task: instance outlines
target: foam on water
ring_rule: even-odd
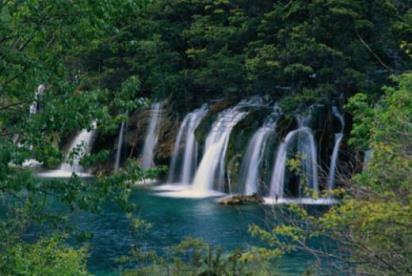
[[[149,179],[144,179],[136,182],[135,181],[134,186],[148,186],[156,184],[159,181],[156,179],[151,179],[147,178]]]
[[[42,172],[38,173],[37,176],[41,178],[69,178],[75,175],[79,177],[86,178],[90,177],[94,177],[93,175],[89,173],[79,172],[73,172],[65,170],[57,169],[59,170],[54,170]]]
[[[201,199],[215,197],[220,197],[226,195],[224,194],[216,191],[206,192],[200,192],[192,190],[185,190],[187,191],[167,192],[163,192],[155,194],[155,195],[159,196],[175,198],[184,198]]]
[[[154,191],[182,191],[190,189],[191,185],[190,184],[174,183],[170,183],[166,184],[154,187],[153,188]]]
[[[203,198],[219,197],[224,196],[227,194],[217,191],[200,191],[192,188],[194,187],[190,185],[180,185],[166,184],[164,185],[158,186],[153,188],[154,191],[157,191],[154,195],[163,197],[180,198],[205,199]]]
[[[315,199],[307,197],[299,198],[281,198],[269,197],[265,197],[264,200],[264,204],[271,205],[291,204],[306,205],[334,205],[339,203],[339,201],[335,199],[331,198],[321,198]]]

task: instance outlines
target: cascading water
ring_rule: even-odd
[[[36,114],[38,111],[38,101],[40,97],[44,94],[45,89],[45,85],[41,84],[42,85],[39,85],[35,93],[35,95],[34,100],[30,106],[29,110],[29,114],[32,115]]]
[[[34,95],[34,99],[32,103],[29,108],[29,115],[32,116],[38,113],[39,109],[39,105],[38,102],[40,98],[44,93],[45,89],[45,85],[41,84],[37,88]],[[41,167],[41,163],[34,159],[28,159],[23,162],[22,166],[25,167],[35,168],[36,167]],[[19,137],[18,133],[13,137],[13,141],[15,144],[18,143]],[[29,149],[32,150],[32,146],[30,144]]]
[[[279,146],[277,152],[274,166],[272,176],[270,188],[270,196],[277,199],[283,197],[284,189],[284,182],[286,165],[287,153],[288,147],[294,137],[299,130],[295,130],[288,133],[284,140]]]
[[[81,177],[88,177],[90,176],[80,164],[81,159],[91,151],[94,138],[96,130],[96,122],[93,122],[90,129],[84,129],[78,133],[72,141],[65,157],[65,162],[61,164],[59,168],[56,170],[49,171],[38,173],[38,177],[53,178],[63,178],[70,177],[74,173]]]
[[[156,103],[152,105],[150,115],[150,120],[148,126],[141,159],[143,168],[147,169],[154,166],[154,153],[158,140],[158,127],[160,119],[161,107],[162,107],[161,103]]]
[[[169,183],[176,182],[184,184],[189,184],[193,177],[196,168],[197,162],[197,151],[198,145],[195,136],[195,131],[198,126],[207,113],[208,110],[207,105],[203,105],[201,108],[197,109],[190,113],[186,115],[180,127],[174,147],[172,158],[169,171],[168,181]],[[178,165],[179,156],[181,159],[181,166],[179,170]],[[183,154],[181,154],[181,148],[184,144]]]
[[[319,191],[318,177],[317,166],[317,153],[316,146],[314,138],[312,131],[308,126],[310,121],[310,115],[305,117],[297,116],[298,125],[300,130],[298,134],[298,154],[301,159],[302,164],[304,179],[310,186],[314,191],[317,195]]]
[[[231,131],[237,123],[245,117],[249,113],[241,109],[253,103],[243,101],[236,106],[220,113],[217,119],[213,124],[210,132],[207,137],[205,145],[205,153],[196,172],[193,183],[193,190],[198,193],[206,193],[212,191],[214,186],[215,180],[223,181],[224,177],[224,164]],[[222,192],[222,187],[219,188]]]
[[[373,157],[373,151],[374,153],[373,149],[368,149],[370,150],[365,150],[364,152],[363,165],[362,163],[363,169],[363,170],[367,170],[370,162]]]
[[[257,183],[259,178],[259,171],[261,162],[263,158],[266,145],[268,139],[273,133],[276,127],[276,124],[281,112],[277,111],[271,115],[261,128],[258,129],[252,137],[249,143],[245,154],[243,158],[240,172],[240,176],[239,181],[240,187],[243,187],[243,195],[252,195],[258,192],[258,187]]]
[[[340,132],[335,134],[335,142],[333,150],[331,159],[331,163],[328,178],[328,189],[331,190],[334,188],[336,175],[336,169],[338,158],[340,145],[343,138],[343,134],[345,126],[345,123],[343,115],[341,114],[336,106],[332,106],[332,112],[334,116],[338,119],[341,125],[341,129]]]
[[[118,136],[117,146],[116,153],[116,157],[114,166],[114,170],[118,170],[120,167],[122,151],[124,139],[124,135],[126,127],[126,123],[127,122],[123,121],[120,128]]]
[[[95,135],[96,123],[94,121],[90,130],[85,129],[80,132],[73,140],[70,146],[65,158],[66,162],[62,164],[59,169],[62,171],[78,173],[84,172],[84,168],[80,164],[81,159],[92,150],[92,143]],[[67,162],[70,158],[72,154],[74,154],[72,162]]]
[[[270,196],[280,200],[284,195],[284,190],[285,174],[288,150],[297,137],[298,141],[298,152],[304,159],[302,164],[303,166],[303,172],[305,177],[316,194],[319,192],[318,176],[317,171],[317,164],[316,147],[313,134],[310,128],[307,126],[308,118],[297,117],[299,128],[288,133],[283,142],[279,145],[273,170],[270,188]]]

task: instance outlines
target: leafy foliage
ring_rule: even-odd
[[[296,250],[306,250],[321,258],[328,258],[328,262],[336,265],[339,270],[347,273],[381,275],[408,275],[412,272],[411,254],[412,236],[411,229],[412,192],[411,188],[412,160],[410,140],[412,136],[411,124],[412,120],[412,106],[411,102],[412,80],[412,73],[406,73],[400,76],[394,77],[397,87],[385,87],[385,96],[375,105],[369,104],[366,94],[358,94],[351,99],[349,105],[354,115],[354,122],[352,143],[356,146],[370,148],[373,152],[373,156],[366,170],[349,180],[341,203],[328,211],[320,217],[308,214],[305,210],[299,207],[293,207],[294,214],[307,224],[303,225],[292,223],[268,230],[257,227],[252,227],[253,233],[264,239],[272,252]],[[339,249],[338,254],[334,254],[329,250],[320,250],[309,246],[312,238],[325,237],[334,241]],[[320,272],[330,273],[320,266]]]
[[[91,49],[88,54],[90,63],[86,57],[86,68],[90,71],[116,73],[118,80],[124,79],[125,74],[140,75],[144,92],[160,98],[171,97],[174,105],[180,110],[194,107],[211,98],[242,97],[246,95],[267,94],[276,99],[291,97],[306,105],[310,104],[305,98],[299,99],[302,94],[313,95],[312,99],[329,101],[341,97],[347,98],[361,90],[375,96],[380,94],[380,87],[388,81],[389,74],[407,69],[411,63],[406,57],[409,48],[408,37],[410,33],[410,11],[407,4],[396,1],[359,1],[355,0],[301,1],[253,1],[161,1],[149,2],[144,9],[133,9],[135,22],[131,23],[127,17],[112,23],[121,31],[111,42],[111,51],[105,43],[97,49]],[[107,77],[102,73],[101,82],[111,86],[114,82],[112,73]]]
[[[169,254],[165,257],[158,256],[154,251],[143,251],[137,248],[132,250],[130,255],[122,258],[118,261],[129,264],[138,263],[138,268],[125,270],[122,275],[143,275],[152,274],[161,275],[165,274],[178,275],[273,275],[269,261],[272,257],[266,256],[261,252],[242,250],[235,250],[226,255],[222,250],[207,245],[200,240],[188,237],[177,245],[171,248]]]
[[[74,176],[66,181],[41,180],[34,176],[31,171],[21,167],[25,160],[35,159],[47,167],[54,167],[61,163],[63,158],[61,147],[72,134],[82,129],[89,129],[96,120],[100,133],[109,133],[116,129],[127,111],[145,105],[147,101],[138,97],[140,82],[137,76],[129,76],[111,90],[95,82],[82,69],[80,54],[95,48],[115,33],[110,20],[118,10],[116,5],[124,1],[84,1],[78,2],[32,0],[28,1],[0,1],[0,195],[1,213],[0,234],[1,275],[87,275],[85,263],[86,251],[77,251],[64,245],[64,241],[46,238],[32,244],[27,242],[25,235],[30,228],[40,226],[42,230],[35,240],[43,236],[72,234],[77,231],[70,224],[68,218],[70,211],[83,210],[98,212],[104,202],[113,201],[129,213],[134,207],[127,202],[132,183],[141,179],[146,175],[134,161],[122,170],[110,176],[99,176],[95,186],[85,182]],[[108,152],[102,151],[93,156],[86,156],[81,164],[95,164],[107,160]],[[63,206],[61,211],[50,211],[49,204],[53,199]],[[42,83],[44,91],[36,95],[35,90]]]
[[[99,176],[96,185],[89,185],[74,177],[64,183],[56,181],[41,181],[20,166],[28,159],[36,159],[48,167],[56,167],[63,159],[62,146],[74,132],[92,127],[94,120],[101,134],[112,134],[128,114],[148,103],[148,99],[169,98],[178,113],[198,106],[206,100],[223,98],[234,99],[256,94],[267,95],[279,102],[286,113],[301,109],[313,103],[350,99],[348,105],[354,116],[351,144],[358,149],[372,149],[374,154],[368,169],[352,179],[342,204],[332,209],[319,219],[297,209],[298,216],[308,222],[303,232],[299,227],[280,226],[270,231],[252,227],[252,232],[264,239],[271,248],[248,254],[240,253],[225,256],[197,241],[190,240],[182,242],[173,267],[177,273],[234,274],[254,272],[246,265],[248,258],[274,257],[298,248],[308,249],[306,240],[322,235],[335,239],[344,253],[333,258],[356,264],[356,272],[363,273],[400,275],[411,273],[411,167],[411,105],[412,78],[411,73],[399,74],[410,69],[412,22],[411,1],[380,0],[364,1],[353,0],[271,1],[220,0],[136,1],[115,0],[55,1],[37,0],[18,1],[0,0],[0,198],[3,210],[0,231],[1,274],[86,274],[84,266],[85,251],[69,249],[58,239],[41,239],[33,244],[26,244],[21,236],[32,225],[46,225],[51,232],[65,233],[72,229],[61,213],[48,213],[47,202],[52,197],[64,204],[65,208],[97,211],[104,201],[115,201],[129,214],[133,208],[127,201],[133,181],[157,174],[157,170],[143,171],[132,161],[125,169],[110,176]],[[82,159],[82,165],[94,165],[105,161],[109,155],[106,150]],[[145,224],[131,217],[135,229],[141,229]],[[45,87],[44,94],[36,96],[35,90],[42,83]],[[42,112],[28,112],[32,104],[36,104]],[[181,256],[192,251],[192,256]]]
[[[84,248],[79,250],[75,250],[60,243],[59,239],[55,238],[48,238],[50,239],[41,240],[33,244],[17,244],[10,248],[0,254],[0,270],[3,275],[62,275],[66,276],[83,275],[90,275],[87,271],[86,263],[85,263],[87,252]]]

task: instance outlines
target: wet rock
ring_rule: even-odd
[[[261,196],[257,194],[252,194],[254,195],[236,195],[225,197],[219,200],[219,204],[224,205],[235,205],[254,204],[259,204],[264,202],[262,197]]]

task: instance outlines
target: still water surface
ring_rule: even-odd
[[[99,275],[116,275],[117,266],[116,259],[127,254],[133,245],[152,250],[156,250],[159,254],[166,254],[169,247],[177,244],[186,237],[192,237],[201,239],[207,243],[225,250],[231,250],[241,247],[245,248],[255,245],[259,245],[259,241],[251,237],[248,232],[248,225],[253,224],[264,226],[280,220],[276,214],[281,212],[273,207],[253,205],[243,206],[220,206],[214,198],[204,199],[194,199],[172,198],[157,196],[155,192],[145,189],[138,189],[133,192],[131,201],[139,206],[137,213],[139,217],[151,223],[152,227],[145,235],[138,235],[130,228],[130,221],[123,212],[113,207],[107,207],[101,214],[80,213],[75,216],[74,221],[82,230],[91,232],[93,236],[91,242],[91,253],[89,261],[89,270]],[[293,275],[303,272],[312,262],[314,258],[303,252],[297,252],[286,256],[276,263],[276,269],[284,275]]]

